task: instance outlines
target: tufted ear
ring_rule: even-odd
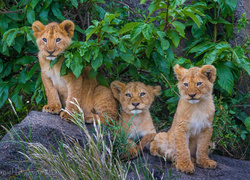
[[[203,67],[202,65],[201,72],[201,73],[205,75],[212,84],[215,80],[216,78],[216,70],[214,66],[210,65],[204,65]]]
[[[66,31],[66,32],[71,39],[74,33],[75,26],[73,22],[69,20],[66,20],[64,21],[59,25],[62,30]]]
[[[114,96],[118,101],[119,99],[119,95],[123,89],[124,89],[126,85],[124,83],[117,81],[113,81],[111,84],[111,90]]]
[[[44,30],[45,26],[39,21],[35,21],[32,25],[32,29],[34,33],[34,35],[36,38],[40,37],[41,32]]]
[[[155,95],[153,96],[158,96],[159,95],[161,90],[161,86],[152,86],[148,85],[147,87],[148,87],[150,91]]]
[[[186,73],[188,70],[178,64],[177,63],[174,67],[174,70],[177,77],[178,81],[182,79],[182,78]]]

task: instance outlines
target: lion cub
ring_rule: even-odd
[[[194,173],[194,165],[191,160],[192,155],[192,160],[196,161],[197,165],[204,168],[215,169],[218,164],[214,161],[209,159],[208,154],[208,149],[211,144],[210,140],[212,135],[212,126],[215,110],[212,94],[213,86],[216,76],[216,69],[211,65],[204,65],[202,68],[194,67],[188,70],[182,67],[177,64],[174,68],[178,81],[178,88],[181,96],[178,105],[174,118],[171,129],[167,132],[158,133],[150,145],[150,151],[152,155],[164,156],[168,161],[175,161],[176,169],[185,173]]]
[[[133,142],[133,147],[129,149],[129,157],[132,158],[136,157],[138,153],[137,149],[142,150],[138,147],[143,146],[152,141],[155,135],[156,131],[154,126],[152,120],[149,110],[151,105],[154,100],[154,97],[158,95],[161,88],[160,86],[147,86],[140,82],[131,82],[126,85],[124,83],[117,81],[111,82],[111,89],[115,98],[120,102],[122,110],[122,118],[120,118],[120,121],[124,130],[129,134],[129,138],[128,142],[131,144],[136,137],[140,138],[145,137],[141,140],[141,144],[138,146]],[[129,122],[132,124],[128,127]]]
[[[77,100],[83,110],[86,123],[92,123],[98,119],[99,119],[103,125],[106,121],[106,115],[115,120],[118,115],[117,107],[118,107],[116,100],[114,98],[110,89],[98,84],[96,79],[90,79],[89,77],[90,67],[86,67],[77,80],[73,73],[62,76],[60,74],[61,66],[65,57],[61,57],[57,63],[50,69],[50,61],[52,61],[66,49],[70,44],[74,31],[74,23],[68,20],[65,20],[60,24],[53,22],[45,26],[40,21],[35,21],[32,26],[37,45],[39,49],[38,57],[41,68],[41,76],[45,88],[48,104],[43,107],[43,112],[48,112],[54,114],[60,114],[61,118],[67,121],[70,116],[67,112],[64,111],[60,112],[63,105],[69,111],[77,110],[75,105],[71,104],[70,101],[74,102],[74,98]]]

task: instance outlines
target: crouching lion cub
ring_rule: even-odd
[[[99,119],[103,125],[106,121],[106,115],[112,119],[116,119],[118,115],[117,107],[117,103],[112,94],[110,89],[98,84],[96,79],[90,79],[89,77],[90,67],[86,67],[77,80],[73,73],[62,76],[60,74],[61,66],[65,57],[61,57],[55,65],[50,69],[50,61],[52,61],[66,49],[70,44],[74,31],[74,23],[68,20],[65,20],[60,24],[53,22],[45,26],[40,21],[35,21],[32,26],[37,45],[39,49],[38,57],[41,68],[41,76],[45,88],[48,104],[43,107],[43,112],[48,112],[54,114],[60,114],[61,118],[65,120],[69,119],[70,115],[64,111],[60,112],[63,105],[69,111],[77,110],[75,105],[71,104],[70,101],[74,101],[75,97],[83,110],[86,122],[91,123]]]
[[[120,102],[122,110],[122,117],[120,120],[123,129],[128,133],[129,137],[128,142],[133,144],[129,151],[129,159],[136,157],[138,154],[138,150],[141,150],[146,145],[152,141],[155,135],[156,131],[154,126],[152,120],[149,110],[151,105],[154,100],[154,97],[158,95],[161,88],[160,86],[147,86],[140,82],[131,82],[126,85],[124,83],[117,81],[111,82],[111,89],[115,98]],[[137,137],[142,138],[138,146],[132,141]],[[130,124],[130,126],[127,125]]]
[[[211,65],[204,65],[202,68],[194,67],[188,70],[182,67],[177,64],[174,68],[178,81],[178,88],[181,95],[171,128],[168,132],[158,133],[150,145],[150,151],[152,155],[164,156],[168,161],[174,161],[177,169],[178,170],[185,173],[194,173],[194,163],[190,160],[196,161],[195,163],[199,166],[204,168],[215,169],[218,164],[214,161],[209,159],[208,154],[208,148],[211,146],[212,126],[215,110],[212,94],[213,86],[216,76],[216,69]]]

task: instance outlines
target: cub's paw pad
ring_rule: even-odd
[[[185,163],[181,162],[176,162],[175,165],[177,170],[184,173],[189,174],[194,174],[195,168],[194,170],[194,166],[192,162]]]
[[[215,169],[217,167],[217,163],[215,161],[211,160],[205,160],[207,161],[198,162],[198,166],[204,168],[211,169]]]
[[[56,104],[54,105],[46,105],[44,106],[42,111],[45,112],[53,114],[59,114],[59,113],[61,109],[61,105],[60,104]]]
[[[70,123],[74,123],[70,120],[72,119],[72,115],[71,117],[67,112],[63,111],[60,113],[60,117],[64,120]]]

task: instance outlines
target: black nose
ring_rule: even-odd
[[[132,105],[136,107],[137,106],[141,103],[132,103]]]
[[[47,51],[51,56],[55,51],[56,50],[52,51]]]
[[[188,94],[192,99],[196,94],[197,93],[193,94]]]

